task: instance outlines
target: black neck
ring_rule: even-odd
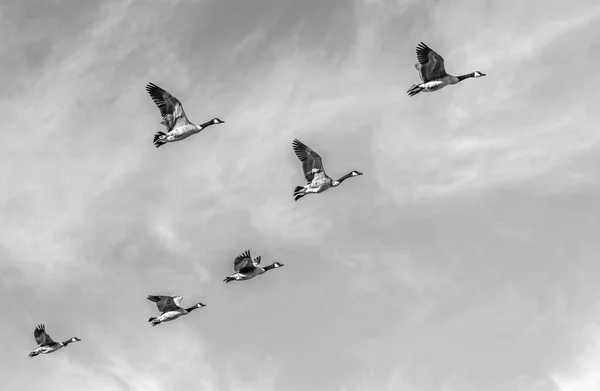
[[[187,308],[186,311],[189,312],[190,312],[200,307],[194,306],[193,307]]]
[[[352,173],[349,173],[345,175],[338,179],[339,184],[340,183],[344,181],[346,179],[353,176]]]
[[[271,269],[275,268],[274,264],[270,264],[272,265],[265,266],[263,269],[266,271],[270,270]]]
[[[210,119],[212,120],[210,120],[204,123],[200,124],[200,127],[204,128],[214,124],[214,120]]]
[[[66,346],[70,343],[75,342],[70,339],[68,340],[67,340],[63,342],[62,343],[63,346]]]
[[[457,76],[457,78],[459,82],[468,78],[470,78],[474,77],[475,73],[473,72],[474,73],[464,74],[466,75]]]

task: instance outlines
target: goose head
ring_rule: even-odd
[[[194,307],[197,308],[201,308],[207,305],[204,304],[199,302],[200,303],[195,304]]]
[[[82,340],[81,339],[76,337],[73,337],[63,342],[62,343],[63,346],[67,346],[69,344],[73,342],[77,342]]]
[[[218,118],[213,118],[212,121],[213,124],[220,124],[225,123],[224,121]]]
[[[274,268],[278,268],[284,266],[284,264],[278,262],[274,262],[273,265]]]
[[[475,71],[474,73],[473,71],[473,76],[474,78],[486,76],[487,75],[479,71]]]
[[[332,186],[335,187],[339,186],[343,181],[351,177],[354,177],[359,176],[364,174],[360,172],[354,170],[347,174],[337,180],[333,181]]]

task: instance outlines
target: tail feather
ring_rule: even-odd
[[[296,201],[301,198],[307,194],[305,191],[305,187],[299,186],[297,186],[294,190],[294,201]]]
[[[40,353],[33,351],[31,353],[30,351],[29,358],[31,358],[36,356]]]
[[[161,323],[156,320],[159,318],[155,317],[150,317],[152,318],[148,318],[150,319],[147,321],[152,323],[152,326],[155,326]]]
[[[163,140],[165,139],[167,135],[165,132],[159,131],[154,135],[154,139],[153,142],[156,148],[157,148],[166,143],[167,142]]]
[[[235,278],[230,276],[226,277],[223,281],[223,282],[228,283],[232,281],[235,281]]]
[[[423,90],[423,88],[418,86],[419,85],[413,85],[407,92],[410,97],[411,95],[411,97],[419,93]]]

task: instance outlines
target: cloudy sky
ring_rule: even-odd
[[[93,391],[297,391],[597,391],[600,387],[600,145],[599,120],[600,5],[594,0],[462,0],[377,0],[31,1],[0,4],[1,64],[0,116],[6,139],[1,144],[0,293],[4,302],[0,330],[2,390]],[[189,118],[198,124],[215,116],[227,121],[189,139],[154,149],[151,137],[161,128],[159,113],[143,87],[151,80],[182,100]],[[459,74],[480,70],[489,76],[409,99],[404,91],[417,81],[415,47],[422,40],[445,57],[447,72]],[[296,137],[321,154],[327,173],[336,178],[356,169],[365,174],[323,194],[293,202],[292,191],[305,181],[290,142]],[[146,320],[158,312],[147,294],[181,294],[188,305],[201,301],[209,305],[180,320],[153,328]],[[234,257],[248,247],[266,263],[281,261],[286,266],[250,281],[225,285]],[[39,322],[59,341],[76,335],[83,340],[49,356],[26,357],[35,346],[32,331]]]

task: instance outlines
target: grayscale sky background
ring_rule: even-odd
[[[0,377],[3,391],[194,391],[596,391],[600,389],[600,151],[599,112],[600,6],[596,0],[460,0],[368,1],[326,0],[96,1],[7,1],[0,4],[1,156],[0,294],[3,298],[0,340]],[[181,99],[190,119],[198,124],[215,116],[227,121],[187,140],[154,149],[151,137],[161,128],[159,112],[143,87],[151,80]],[[455,75],[480,70],[489,76],[409,99],[404,91],[417,81],[415,47],[422,40],[445,57],[447,71]],[[293,203],[292,190],[305,181],[290,142],[296,137],[321,153],[327,173],[337,178],[354,169],[366,174],[325,193]],[[187,305],[201,300],[209,305],[180,320],[152,328],[146,320],[158,312],[147,294],[180,294]],[[250,281],[225,285],[221,280],[232,271],[233,258],[248,247],[267,264],[279,259],[286,267]],[[43,322],[56,340],[78,335],[83,341],[56,353],[29,359],[35,325]]]

